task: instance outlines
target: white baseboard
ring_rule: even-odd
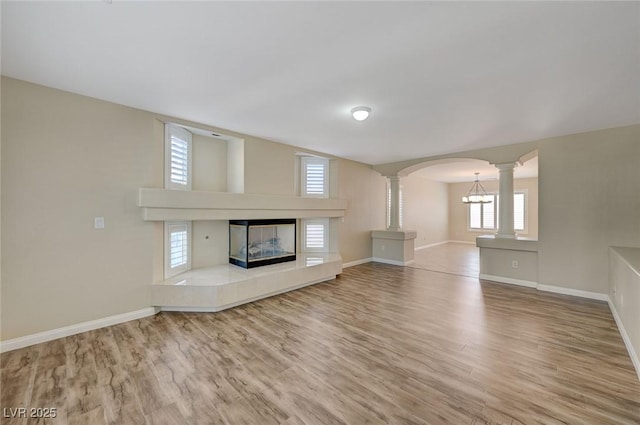
[[[463,244],[476,245],[476,242],[474,241],[470,241],[452,240],[448,240],[447,243],[456,243]]]
[[[602,301],[608,301],[609,299],[608,294],[586,291],[563,287],[549,285],[539,284],[536,282],[516,279],[500,276],[484,274],[479,274],[480,279],[526,287],[535,288],[540,291],[555,293]]]
[[[414,263],[415,260],[412,260],[404,262],[403,261],[386,259],[374,257],[372,257],[371,261],[376,262],[393,265],[402,266],[406,266],[410,264]]]
[[[593,292],[561,287],[549,285],[538,284],[537,289],[541,291],[556,293],[580,297],[590,299],[604,301],[610,300],[607,294]]]
[[[425,249],[430,248],[448,243],[449,241],[442,241],[440,242],[439,242],[431,244],[418,247],[414,248],[414,251],[417,251]]]
[[[135,311],[107,317],[64,327],[25,336],[0,342],[0,353],[6,352],[49,341],[89,331],[154,315],[158,312],[155,307],[150,307]]]
[[[372,257],[370,257],[364,259],[352,261],[347,263],[343,263],[342,267],[344,268],[348,268],[354,266],[366,263],[373,261]]]
[[[496,282],[509,284],[533,288],[537,287],[537,282],[516,279],[500,276],[484,274],[480,274],[479,277],[480,280],[487,280]]]
[[[628,335],[621,319],[616,309],[614,304],[611,299],[607,296],[608,303],[619,331],[622,337],[626,347],[639,379],[640,381],[640,360],[634,348]]]

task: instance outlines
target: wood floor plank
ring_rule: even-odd
[[[370,263],[349,268],[334,280],[217,313],[166,313],[69,337],[0,355],[0,400],[3,408],[57,407],[59,415],[54,419],[3,418],[2,424],[103,424],[146,425],[157,424],[378,425],[491,425],[572,424],[597,425],[640,424],[640,383],[606,303],[488,282],[447,272],[446,256],[437,257],[438,271]]]

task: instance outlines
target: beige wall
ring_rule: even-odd
[[[136,201],[138,188],[142,186],[163,187],[163,144],[154,139],[154,120],[149,113],[10,79],[3,79],[2,92],[2,193],[2,340],[148,307],[154,251],[154,224],[143,222]],[[94,230],[94,216],[105,216],[106,226],[104,230]]]
[[[192,179],[192,190],[223,192],[227,191],[227,142],[222,140],[217,139],[194,134],[192,140],[193,172]]]
[[[143,222],[136,200],[139,187],[163,187],[164,130],[162,120],[180,121],[172,118],[2,77],[2,148],[1,169],[2,331],[1,340],[5,340],[149,307],[149,284],[162,278],[162,223]],[[365,165],[338,159],[338,178],[339,196],[347,198],[349,210],[339,230],[342,240],[341,252],[346,262],[371,257],[370,229],[384,226],[384,179]],[[296,148],[242,135],[232,134],[245,140],[245,193],[294,194]],[[214,243],[226,238],[226,222],[197,222],[194,227],[194,266],[219,263],[227,251]],[[105,217],[106,229],[94,231],[93,222],[96,215]]]
[[[471,242],[475,242],[476,237],[487,234],[495,234],[497,230],[489,231],[473,231],[468,229],[468,206],[461,202],[461,198],[467,194],[472,183],[453,183],[449,184],[449,235],[451,240]],[[527,194],[527,232],[517,232],[521,236],[533,239],[538,238],[538,178],[514,179],[514,191],[526,190]],[[497,180],[482,182],[483,187],[490,193],[498,193],[499,189],[499,182]]]
[[[539,151],[540,230],[539,239],[539,283],[607,294],[608,269],[608,246],[640,247],[640,125],[635,125],[544,140],[540,142]]]
[[[426,179],[413,174],[401,179],[401,184],[403,188],[403,229],[414,230],[418,233],[414,242],[416,248],[449,240],[449,213],[448,188],[447,184]]]
[[[345,160],[338,160],[338,179],[339,185],[337,197],[348,200],[346,215],[339,225],[340,245],[340,252],[345,263],[371,257],[372,251],[371,229],[384,229],[386,220],[386,179],[365,165]]]
[[[264,194],[295,195],[296,180],[296,153],[299,149],[289,146],[250,137],[245,137],[245,193]]]

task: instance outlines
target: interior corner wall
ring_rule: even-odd
[[[2,279],[2,336],[4,340],[149,307],[149,285],[152,281],[154,248],[156,234],[154,224],[142,221],[140,209],[136,206],[138,187],[163,187],[163,137],[156,141],[155,119],[150,113],[13,79],[3,77],[1,98],[2,108],[2,247],[3,256]],[[105,229],[94,229],[94,217],[105,217]]]
[[[226,141],[200,135],[194,133],[192,139],[192,164],[193,168],[192,183],[192,189],[195,190],[221,192],[227,191],[227,143]]]
[[[449,234],[451,240],[469,242],[475,243],[476,237],[483,235],[491,235],[496,233],[496,230],[480,231],[473,231],[468,229],[468,206],[461,202],[462,197],[467,194],[473,182],[467,182],[465,183],[449,183]],[[526,219],[526,232],[516,232],[521,236],[532,239],[538,239],[539,235],[539,197],[538,178],[514,179],[514,190],[526,190],[527,194],[526,206],[527,210]],[[499,182],[495,180],[493,181],[483,181],[482,184],[486,191],[490,193],[499,193]]]
[[[539,283],[544,284],[606,294],[608,290],[608,246],[640,247],[640,193],[638,186],[640,179],[640,125],[635,125],[543,140],[539,147],[540,234],[539,239]]]
[[[449,210],[448,187],[446,183],[438,182],[420,177],[415,173],[401,179],[403,199],[403,229],[416,230],[415,248],[426,246],[447,241],[449,237]]]
[[[387,179],[366,165],[341,159],[338,162],[338,197],[348,201],[345,217],[339,222],[340,253],[344,263],[371,258],[372,254],[372,246],[371,231],[375,229],[384,229],[386,220],[386,185]]]

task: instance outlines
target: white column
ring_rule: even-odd
[[[400,176],[389,176],[390,186],[390,222],[389,226],[387,230],[394,231],[401,231],[400,222]]]
[[[498,231],[495,237],[502,238],[506,238],[515,239],[516,235],[514,229],[514,193],[513,174],[516,163],[495,164],[499,171],[499,216]]]

